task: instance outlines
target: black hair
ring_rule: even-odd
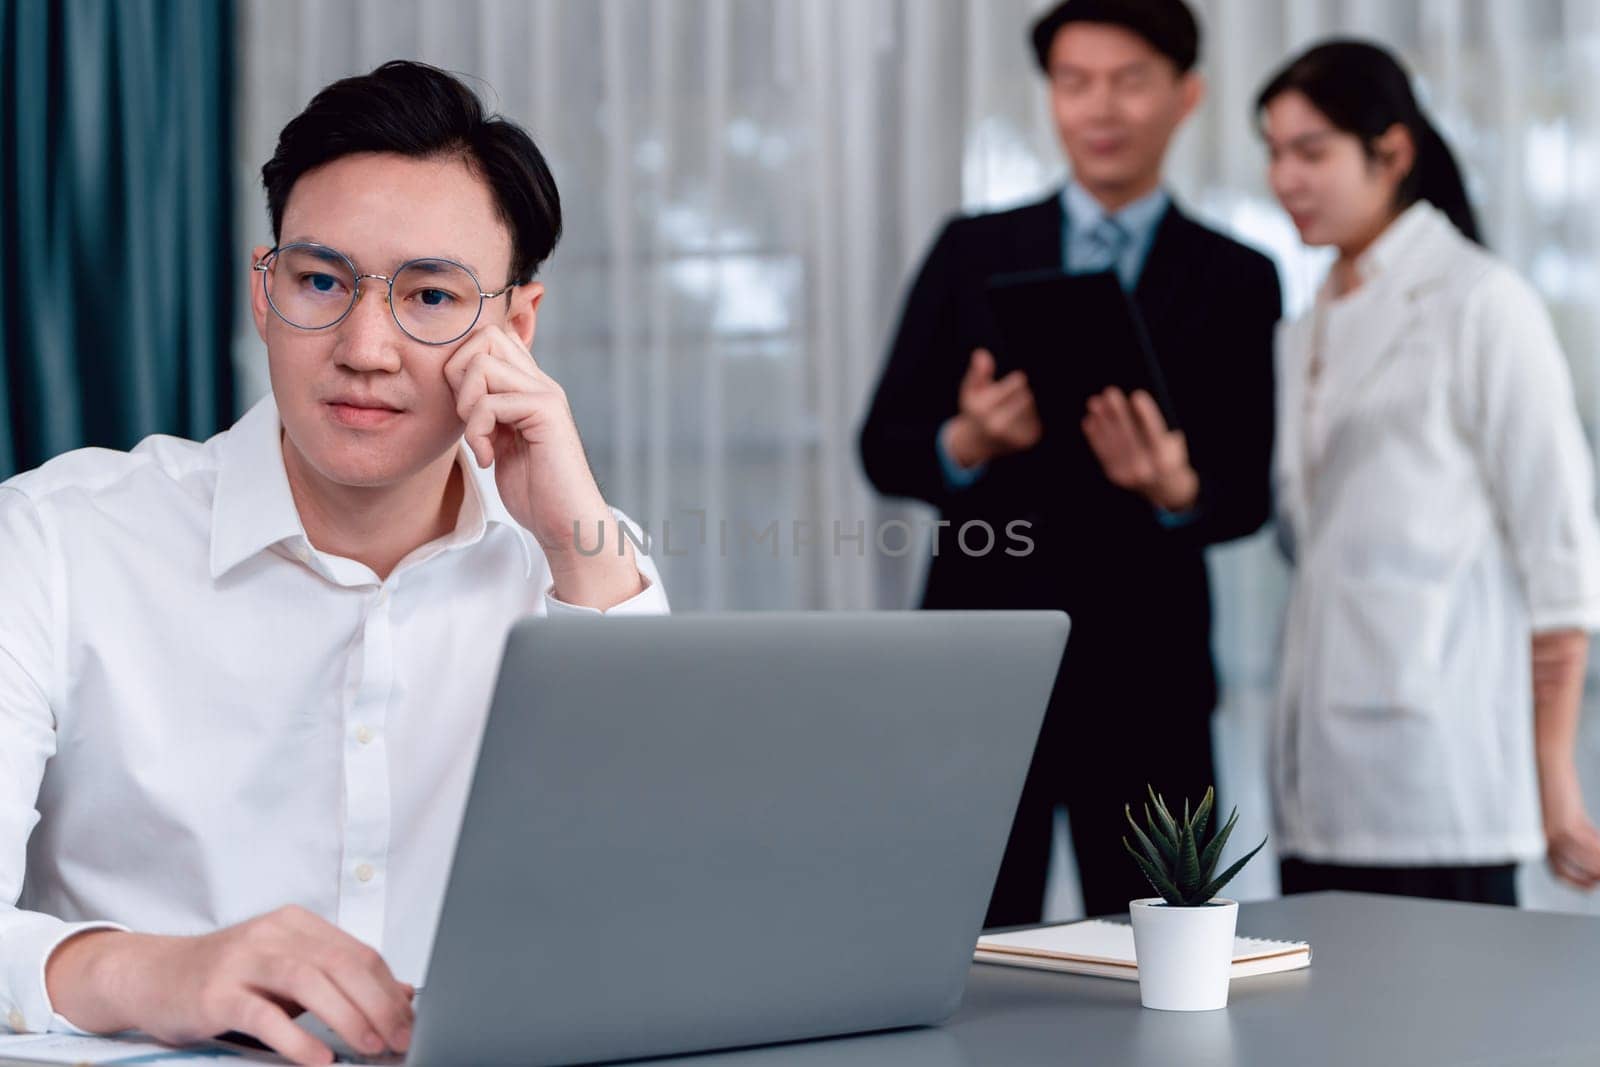
[[[1191,71],[1199,59],[1200,31],[1193,13],[1183,0],[1064,0],[1035,20],[1031,30],[1031,41],[1040,69],[1048,75],[1050,50],[1059,30],[1072,23],[1085,22],[1115,25],[1135,33],[1172,62],[1180,74]]]
[[[1394,55],[1380,46],[1361,40],[1331,40],[1312,47],[1272,76],[1257,96],[1255,113],[1259,116],[1273,100],[1290,91],[1300,92],[1335,128],[1358,137],[1369,157],[1376,156],[1376,141],[1397,124],[1407,128],[1415,146],[1415,163],[1397,188],[1397,206],[1403,209],[1422,199],[1442,211],[1465,237],[1481,244],[1480,230],[1455,156],[1416,100],[1408,74]]]
[[[439,68],[415,61],[397,60],[382,64],[370,73],[341,79],[323,88],[281,132],[273,157],[262,168],[274,240],[280,239],[284,210],[295,182],[308,171],[342,157],[361,152],[387,152],[417,158],[458,156],[489,184],[499,213],[512,237],[510,281],[526,285],[556,245],[562,228],[559,194],[546,160],[529,135],[517,124],[498,115],[487,114],[477,95],[459,78]]]

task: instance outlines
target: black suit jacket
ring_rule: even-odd
[[[950,525],[939,530],[923,601],[924,608],[1060,608],[1072,615],[1074,627],[1053,706],[1069,702],[1087,725],[1133,715],[1207,714],[1217,701],[1210,642],[1211,606],[1203,548],[1256,531],[1268,517],[1273,423],[1273,332],[1282,309],[1277,273],[1268,258],[1189,219],[1174,203],[1160,222],[1135,293],[1201,483],[1199,510],[1189,524],[1169,529],[1144,499],[1110,485],[1076,425],[1045,427],[1046,447],[992,462],[980,481],[962,490],[947,487],[934,445],[938,428],[956,412],[959,384],[974,348],[995,346],[996,330],[985,299],[985,284],[994,274],[1060,267],[1063,211],[1058,195],[1008,212],[956,219],[945,226],[909,293],[859,444],[866,473],[879,492],[931,502]],[[958,528],[979,519],[996,531],[995,550],[979,555],[985,541],[981,528],[971,529],[963,551]],[[1007,525],[1023,519],[1032,552],[1010,555],[1027,547],[1006,534]],[[1072,359],[1072,323],[1061,323],[1062,359]]]

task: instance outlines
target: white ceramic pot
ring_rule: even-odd
[[[1168,906],[1161,897],[1132,900],[1130,907],[1142,1004],[1147,1008],[1175,1011],[1203,1011],[1224,1008],[1227,1003],[1238,908],[1236,901],[1218,898],[1210,904],[1197,907]]]

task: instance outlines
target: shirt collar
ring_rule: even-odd
[[[249,409],[227,432],[221,445],[211,516],[210,567],[212,578],[219,578],[243,561],[280,542],[305,535],[283,464],[278,413],[270,394]]]
[[[1411,252],[1419,248],[1425,242],[1421,240],[1432,227],[1435,219],[1440,213],[1428,202],[1419,200],[1400,214],[1356,261],[1357,274],[1364,283],[1395,270]]]
[[[1157,225],[1170,203],[1170,196],[1164,189],[1159,188],[1109,214],[1102,206],[1076,179],[1068,182],[1061,194],[1062,204],[1070,229],[1086,233],[1102,219],[1109,216],[1135,237],[1151,230]]]
[[[280,418],[270,393],[245,413],[223,437],[211,514],[210,573],[215,580],[246,560],[282,542],[298,538],[309,547],[304,527],[293,499],[283,461]],[[439,546],[440,550],[473,544],[482,539],[491,525],[504,525],[516,537],[523,553],[526,578],[533,576],[535,557],[530,534],[513,519],[498,493],[493,468],[481,469],[463,442],[457,445],[457,463],[463,472],[463,499],[455,528]]]
[[[1455,246],[1451,238],[1458,233],[1448,219],[1428,202],[1420,200],[1402,212],[1356,260],[1355,270],[1359,283],[1358,288],[1341,296],[1336,295],[1334,273],[1330,270],[1318,288],[1316,298],[1318,304],[1332,304],[1378,289],[1373,283],[1398,284],[1405,290],[1424,284],[1432,277],[1448,270],[1455,257]]]

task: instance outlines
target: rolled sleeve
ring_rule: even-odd
[[[1544,560],[1532,570],[1528,583],[1531,628],[1536,633],[1575,629],[1600,633],[1600,597],[1595,590],[1597,569],[1592,557],[1572,555],[1565,558],[1553,558]]]
[[[1569,371],[1545,307],[1529,285],[1502,267],[1491,272],[1472,293],[1465,322],[1471,334],[1464,349],[1477,364],[1465,378],[1475,393],[1469,400],[1479,434],[1480,460],[1521,578],[1533,629],[1538,632],[1560,629],[1600,630],[1600,526],[1595,513],[1593,464],[1578,415]]]
[[[609,608],[602,610],[587,606],[570,604],[555,597],[553,584],[545,593],[546,610],[550,617],[561,617],[612,615],[661,615],[670,614],[667,598],[658,581],[653,581],[645,574],[641,565],[641,576],[647,583],[645,588],[633,596]]]
[[[646,615],[665,615],[670,613],[670,606],[655,561],[647,551],[639,551],[637,547],[634,554],[639,574],[645,584],[643,589],[631,597],[603,610],[565,602],[555,596],[553,583],[545,591],[544,597],[547,614],[551,617]],[[618,509],[612,508],[614,519],[629,529],[634,545],[648,544],[636,524]]]

